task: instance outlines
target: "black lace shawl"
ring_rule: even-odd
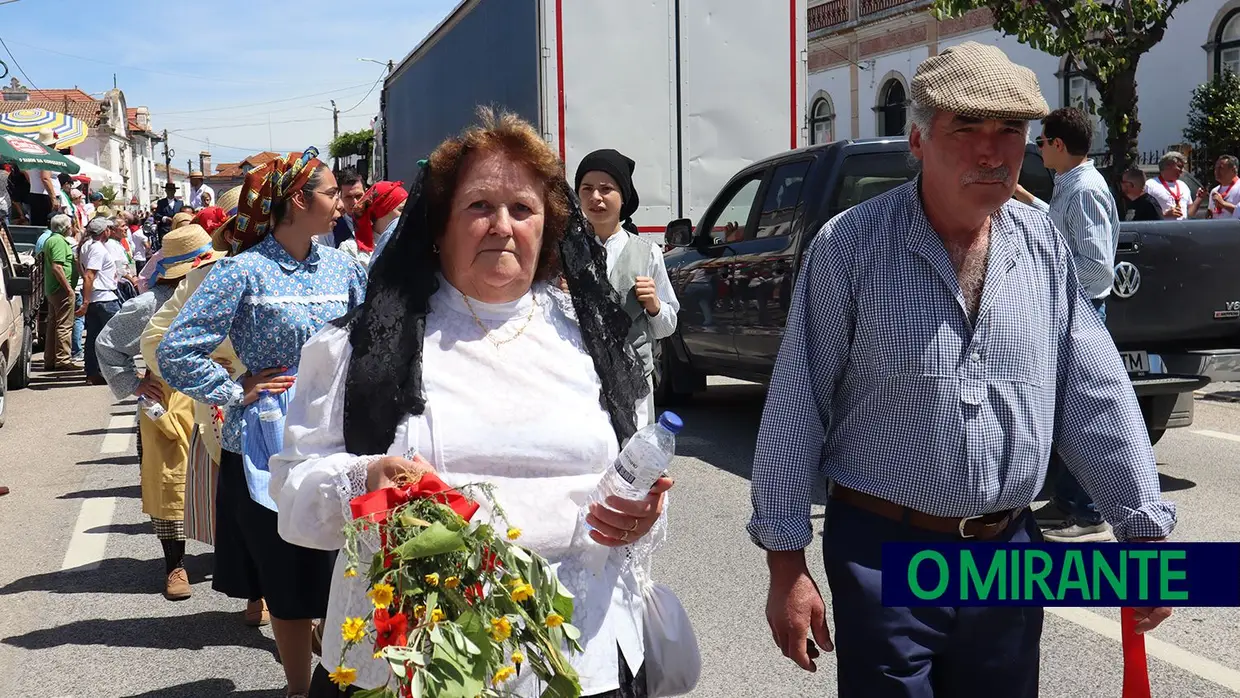
[[[433,249],[435,235],[428,222],[427,202],[423,192],[426,170],[424,165],[411,186],[409,201],[390,242],[378,259],[374,260],[364,304],[332,324],[349,329],[352,354],[346,377],[344,411],[344,436],[348,451],[357,454],[385,454],[393,441],[397,427],[406,416],[423,414],[426,400],[423,388],[423,349],[429,300],[438,287],[439,256]],[[600,399],[621,445],[636,432],[636,405],[648,389],[638,360],[626,339],[632,324],[606,274],[605,251],[591,231],[567,182],[563,184],[571,206],[567,229],[560,245],[560,259],[584,342],[602,384]]]

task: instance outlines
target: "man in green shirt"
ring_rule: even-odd
[[[49,225],[52,234],[47,240],[42,251],[44,289],[48,304],[47,325],[45,336],[44,367],[45,371],[70,370],[81,370],[82,366],[73,364],[71,360],[71,340],[74,321],[74,288],[77,276],[72,247],[66,237],[73,223],[69,215],[59,214],[51,218]]]

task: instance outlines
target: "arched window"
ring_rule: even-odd
[[[880,92],[880,102],[877,108],[879,116],[878,130],[879,136],[885,136],[890,137],[903,135],[906,121],[907,98],[904,85],[899,79],[893,78],[886,82]]]
[[[1220,24],[1215,40],[1214,69],[1215,75],[1220,75],[1224,70],[1228,70],[1240,76],[1240,9],[1234,9],[1228,13]]]
[[[835,139],[834,132],[834,122],[835,114],[829,96],[820,92],[818,97],[813,101],[810,113],[810,141],[812,145],[829,143]]]
[[[1093,125],[1093,150],[1097,151],[1104,147],[1105,131],[1101,119],[1097,114],[1097,110],[1101,104],[1101,97],[1095,84],[1082,73],[1079,67],[1072,59],[1068,58],[1064,62],[1062,71],[1063,89],[1062,103],[1066,106],[1076,107],[1089,115]]]

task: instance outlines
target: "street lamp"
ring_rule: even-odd
[[[394,67],[393,61],[389,60],[387,62],[371,58],[358,58],[357,60],[360,62],[368,62],[377,64],[383,66],[387,68],[389,73],[391,73]]]

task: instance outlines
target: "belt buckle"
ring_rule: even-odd
[[[974,515],[976,516],[965,517],[960,520],[958,527],[958,532],[961,538],[964,539],[976,538],[977,536],[966,534],[965,527],[969,521],[982,518],[985,515]]]

